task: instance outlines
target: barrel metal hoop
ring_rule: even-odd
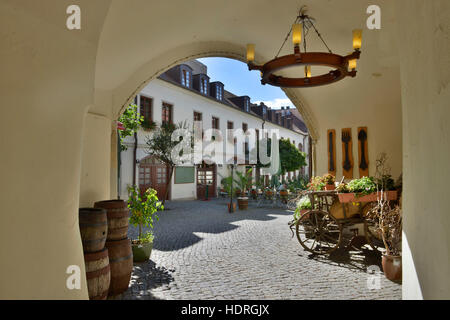
[[[102,275],[108,274],[110,271],[110,265],[108,264],[107,266],[101,269],[95,271],[87,272],[86,273],[86,278],[88,279],[92,279]]]
[[[97,223],[79,223],[80,227],[92,227],[105,226],[107,225],[107,221],[103,222]]]
[[[86,240],[82,240],[83,243],[88,244],[99,243],[105,241],[106,241],[106,237],[106,236],[99,239]]]
[[[130,259],[131,258],[133,258],[133,254],[131,254],[125,257],[122,257],[114,259],[109,258],[111,259],[109,259],[110,263],[113,262],[118,262]]]

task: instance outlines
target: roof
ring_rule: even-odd
[[[216,102],[226,105],[226,106],[240,111],[262,119],[262,116],[251,110],[248,112],[239,107],[236,103],[230,99],[234,98],[244,97],[242,96],[238,96],[227,90],[223,89],[223,100],[219,100],[214,97],[210,95],[206,95],[195,89],[193,86],[189,87],[184,86],[172,76],[170,71],[180,66],[180,64],[167,71],[159,76],[158,78],[165,81],[173,84],[179,87],[192,92],[201,96],[215,101]],[[307,134],[308,130],[300,114],[297,109],[293,108],[289,110],[292,111],[291,116],[293,120],[292,123],[292,129],[279,124],[266,118],[265,122],[266,121],[278,125],[288,130],[291,130],[297,133]],[[193,60],[196,62],[183,63],[191,67],[195,66],[195,69],[203,71],[200,73],[207,75],[205,72],[206,66],[197,60]],[[282,110],[268,108],[276,113],[281,113]],[[260,107],[260,105],[250,103],[251,107]],[[219,81],[214,81],[210,83],[223,83]],[[193,71],[193,75],[198,74]]]

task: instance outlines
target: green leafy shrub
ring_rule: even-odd
[[[359,179],[355,179],[349,182],[347,186],[349,192],[356,193],[362,195],[367,195],[377,191],[377,185],[375,182],[373,177],[364,177]]]

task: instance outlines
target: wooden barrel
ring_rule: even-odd
[[[110,285],[111,276],[110,271],[110,267],[108,255],[108,250],[109,249],[105,248],[99,252],[91,253],[85,253],[84,256],[85,263],[88,292],[90,300],[106,300],[109,291]]]
[[[248,198],[238,198],[238,206],[240,210],[247,210],[248,208]]]
[[[133,266],[133,257],[131,245],[131,241],[128,239],[122,239],[124,240],[112,241],[107,241],[106,246],[109,252],[109,259],[111,270],[111,280],[109,292],[108,296],[115,296],[121,294],[127,290],[131,277],[132,270]]]
[[[100,201],[95,203],[94,206],[96,208],[103,208],[107,211],[108,231],[107,240],[121,240],[127,238],[129,219],[129,210],[125,201],[121,200],[108,200],[106,201]]]
[[[98,252],[104,248],[107,236],[108,227],[106,210],[99,208],[79,208],[79,224],[82,241],[83,249],[85,253],[94,252]]]

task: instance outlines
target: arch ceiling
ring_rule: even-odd
[[[352,51],[352,29],[363,28],[363,42],[361,58],[358,62],[358,74],[356,78],[347,78],[340,82],[325,87],[298,89],[285,89],[286,93],[302,114],[314,139],[318,139],[328,124],[323,122],[324,117],[349,117],[355,108],[359,108],[357,115],[364,117],[365,113],[361,106],[391,105],[400,108],[399,64],[396,47],[392,0],[376,1],[382,11],[382,29],[372,31],[365,28],[366,9],[374,1],[358,0],[310,0],[306,1],[284,0],[282,4],[267,0],[257,0],[214,2],[205,0],[183,1],[113,0],[102,33],[98,50],[96,70],[96,96],[112,96],[113,114],[117,114],[146,83],[172,66],[190,59],[209,56],[218,56],[244,60],[246,43],[256,43],[256,63],[262,63],[274,58],[301,5],[308,5],[310,15],[316,19],[316,24],[331,49],[338,54],[346,54]],[[308,51],[325,51],[324,47],[315,35],[309,35]],[[291,54],[292,44],[289,38],[281,54]],[[285,71],[286,76],[293,71]]]

